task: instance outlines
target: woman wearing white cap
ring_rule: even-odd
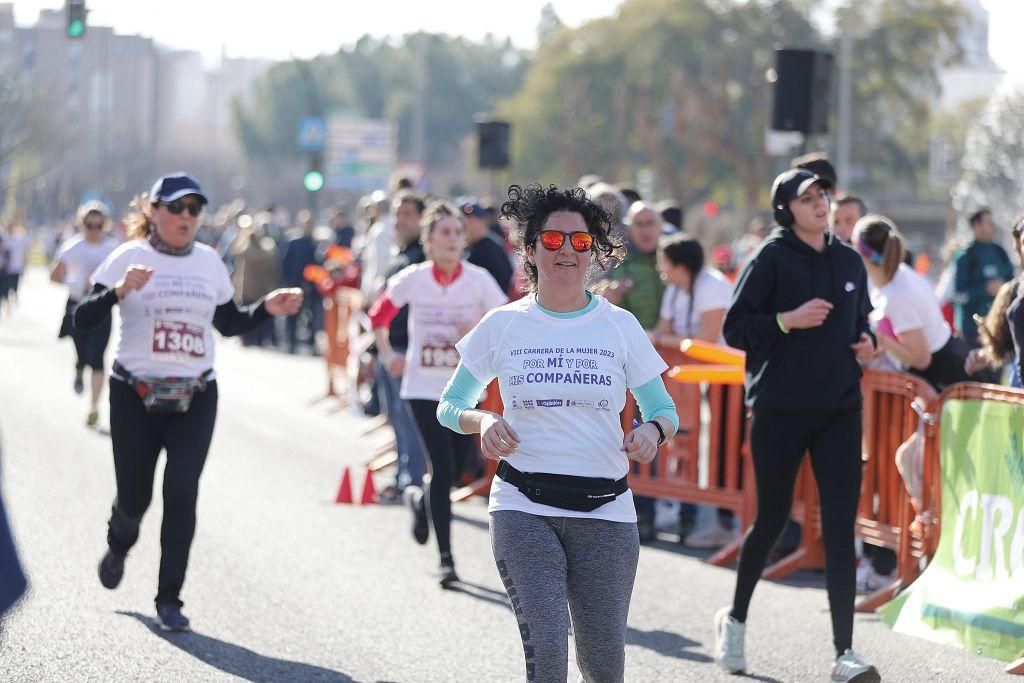
[[[80,232],[66,240],[59,248],[50,267],[50,279],[54,282],[65,284],[70,292],[58,337],[70,336],[74,342],[76,353],[74,392],[81,394],[84,389],[83,374],[86,367],[91,369],[90,385],[91,389],[90,411],[86,422],[88,426],[95,426],[98,420],[98,404],[105,378],[103,361],[111,330],[109,318],[92,330],[75,330],[71,322],[71,313],[80,300],[85,297],[89,289],[89,277],[96,268],[117,246],[117,241],[109,236],[109,209],[102,202],[92,201],[79,206],[76,216],[76,226]]]
[[[163,487],[164,511],[161,533],[161,559],[156,600],[157,622],[165,630],[188,631],[189,621],[182,613],[180,595],[195,527],[198,484],[212,437],[218,398],[214,369],[213,328],[228,337],[251,330],[272,315],[293,315],[301,305],[301,289],[277,289],[251,306],[239,307],[232,300],[234,291],[226,268],[214,250],[194,240],[207,199],[194,177],[179,172],[158,179],[129,222],[128,241],[112,253],[90,277],[93,289],[74,311],[74,326],[87,329],[104,323],[116,303],[120,306],[121,336],[110,382],[111,432],[117,489],[107,533],[108,550],[98,566],[101,583],[110,590],[117,587],[123,575],[125,556],[138,538],[140,521],[150,502],[157,459],[161,450],[167,450]]]

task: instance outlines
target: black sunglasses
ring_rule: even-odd
[[[201,203],[193,202],[186,202],[180,199],[177,199],[172,201],[163,203],[167,210],[174,215],[180,215],[183,211],[187,210],[192,217],[198,217],[202,212],[205,206]]]

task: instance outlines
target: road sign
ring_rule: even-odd
[[[308,151],[320,151],[324,149],[326,137],[326,126],[323,117],[307,117],[300,120],[298,127],[297,138],[298,145],[301,150]]]
[[[329,119],[324,164],[326,187],[336,190],[369,191],[386,187],[397,160],[397,128],[391,121],[380,119],[354,118],[350,116],[334,116]]]

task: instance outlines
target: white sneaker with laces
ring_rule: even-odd
[[[862,558],[857,566],[856,575],[856,589],[858,594],[863,594],[872,592],[870,586],[874,579],[875,573],[870,561],[866,558]]]
[[[745,625],[730,616],[731,607],[724,607],[715,614],[714,620],[715,636],[714,659],[719,666],[731,674],[742,673],[746,668],[744,652]]]
[[[882,680],[875,667],[867,664],[852,649],[846,649],[844,654],[835,660],[830,680],[834,683],[878,683]]]
[[[863,559],[857,569],[856,584],[858,594],[869,594],[888,586],[896,579],[895,571],[888,575],[879,574],[874,568],[869,561]]]
[[[684,543],[686,546],[697,549],[715,549],[723,547],[733,541],[736,537],[735,533],[724,527],[719,522],[715,522],[703,529],[697,530],[686,536]]]

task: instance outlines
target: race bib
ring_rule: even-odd
[[[152,341],[152,358],[156,360],[185,363],[192,359],[205,356],[205,330],[203,326],[172,320],[156,319],[154,323]]]
[[[424,342],[420,351],[420,364],[422,368],[449,369],[453,369],[458,365],[459,359],[459,354],[453,342],[443,341],[441,342]]]

